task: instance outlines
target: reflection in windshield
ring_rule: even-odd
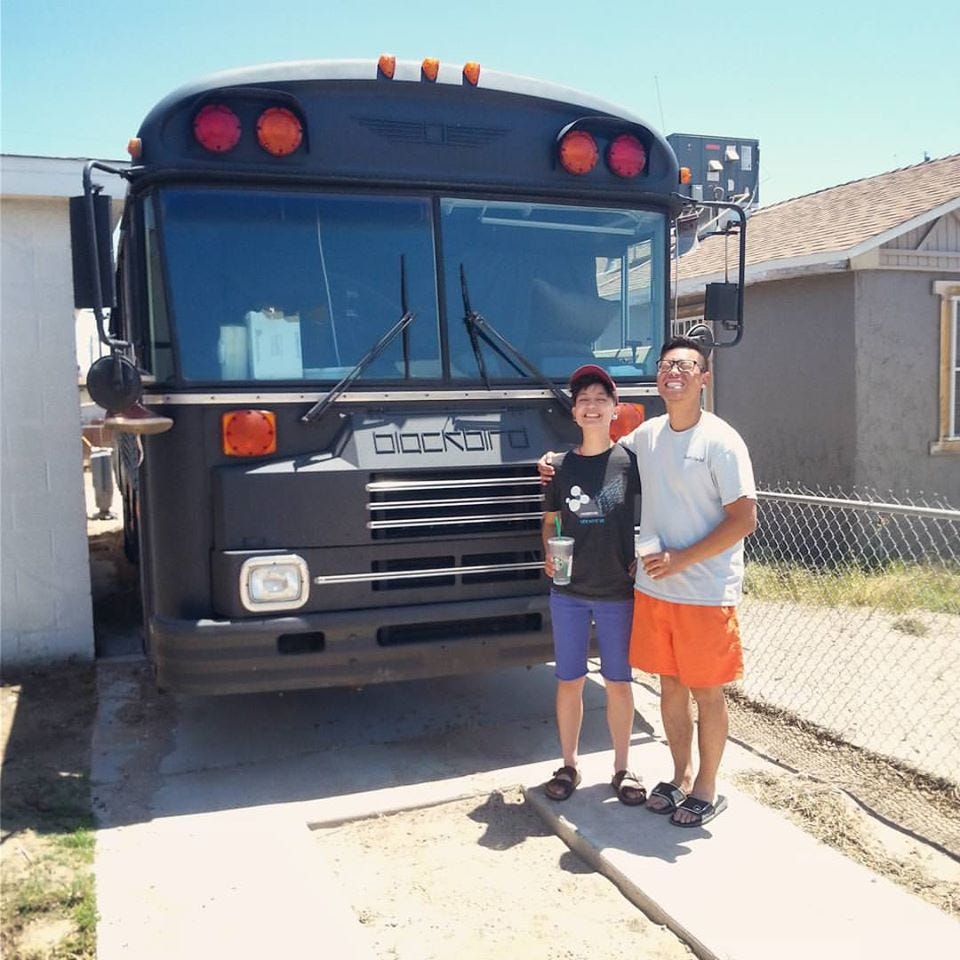
[[[663,333],[665,268],[665,215],[659,212],[451,198],[440,199],[438,225],[429,198],[335,195],[227,188],[166,187],[148,210],[150,325],[155,375],[196,382],[303,381],[337,384],[402,315],[400,261],[404,258],[409,309],[418,318],[409,328],[409,379],[481,381],[467,330],[459,280],[461,266],[469,277],[472,308],[541,372],[561,380],[586,360],[599,363],[621,378],[651,375]],[[359,380],[393,382],[405,378],[404,352],[399,338],[363,370]],[[529,376],[484,344],[483,361],[491,381],[529,383]],[[449,367],[441,351],[438,288],[441,284]],[[435,236],[442,250],[442,281],[437,272]]]
[[[463,312],[457,280],[461,263],[469,279],[473,307],[545,374],[561,378],[583,362],[598,362],[620,376],[649,374],[662,337],[664,254],[664,216],[658,213],[523,203],[444,200],[441,206],[441,225],[446,278],[445,306],[450,317]],[[469,339],[462,325],[450,324],[451,373],[454,377],[475,378],[477,366]],[[517,379],[517,373],[503,358],[488,350],[483,357],[491,377]]]
[[[182,377],[194,381],[287,380],[339,381],[402,314],[400,260],[404,255],[410,308],[419,318],[409,331],[411,378],[437,378],[441,375],[430,203],[425,200],[324,196],[228,190],[170,189],[160,195],[173,320],[176,326]],[[363,372],[366,379],[394,379],[405,376],[401,344],[397,340]]]

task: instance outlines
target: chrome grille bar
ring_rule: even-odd
[[[538,520],[542,518],[542,513],[530,511],[526,513],[493,515],[414,518],[398,520],[369,520],[366,525],[367,529],[397,529],[428,526],[455,526],[465,524],[478,524]]]
[[[537,495],[528,496],[524,495],[516,495],[512,496],[498,496],[486,498],[481,497],[475,498],[440,499],[409,501],[389,501],[368,503],[366,508],[370,511],[385,511],[403,509],[414,509],[447,506],[463,506],[510,503],[540,503],[542,498]]]
[[[365,489],[369,492],[392,492],[437,489],[456,489],[468,486],[540,486],[539,476],[519,477],[462,478],[444,480],[411,480],[373,481],[366,484]]]
[[[420,570],[390,571],[367,573],[320,575],[313,578],[313,583],[320,585],[398,580],[405,580],[468,574],[513,571],[542,570],[544,565],[541,561],[513,563],[424,569]]]

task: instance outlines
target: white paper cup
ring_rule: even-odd
[[[635,534],[635,553],[636,557],[641,558],[648,555],[658,553],[662,551],[662,545],[659,537],[655,536],[642,537],[638,534]]]

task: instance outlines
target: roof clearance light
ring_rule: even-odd
[[[387,79],[393,79],[395,74],[396,64],[396,57],[393,55],[383,54],[379,57],[378,64],[378,69],[380,74]]]
[[[130,138],[127,145],[127,152],[133,160],[139,160],[142,155],[142,140],[139,138]]]
[[[238,116],[228,107],[221,104],[208,104],[201,109],[194,118],[193,124],[194,134],[198,143],[210,152],[222,153],[230,151],[238,142],[241,134],[241,126]]]
[[[439,69],[440,61],[436,58],[424,58],[421,65],[422,74],[423,78],[431,82],[435,82],[437,78]]]
[[[479,80],[480,70],[480,64],[477,62],[466,62],[463,68],[463,76],[467,83],[473,86],[477,86]]]
[[[647,159],[646,150],[639,140],[631,134],[623,134],[616,137],[609,145],[607,151],[607,164],[610,170],[616,175],[623,178],[630,178],[635,177],[645,169]]]
[[[222,450],[227,456],[250,457],[269,455],[277,450],[275,414],[269,411],[248,409],[229,411],[221,416]]]
[[[599,153],[597,145],[592,135],[585,131],[579,130],[573,130],[565,135],[559,145],[559,157],[561,164],[567,172],[576,175],[582,175],[591,171],[597,163]]]
[[[679,172],[679,180],[680,184],[690,184],[692,181],[692,170],[688,167],[680,167]]]
[[[270,107],[261,114],[257,122],[257,139],[262,149],[275,156],[286,156],[294,152],[301,144],[303,137],[303,129],[300,120],[288,108]]]

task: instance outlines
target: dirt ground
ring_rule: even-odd
[[[0,955],[11,960],[62,958],[93,960],[95,925],[92,863],[93,841],[89,776],[91,736],[96,706],[95,678],[92,664],[79,664],[5,679],[0,692],[0,742],[3,758],[2,796],[0,800],[0,871],[3,899]]]
[[[592,960],[621,953],[646,960],[690,960],[694,955],[671,931],[652,922],[603,877],[567,848],[524,801],[519,789],[320,829],[315,835],[325,857],[333,863],[347,897],[374,944],[374,954],[386,960],[489,960],[508,957],[536,960]]]

